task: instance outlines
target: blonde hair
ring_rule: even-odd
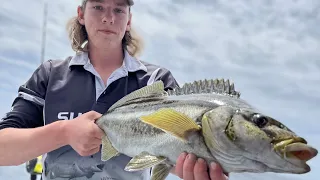
[[[87,42],[88,38],[88,35],[84,25],[81,25],[78,20],[77,16],[71,18],[68,22],[66,27],[71,44],[72,49],[76,52],[87,52],[88,50],[87,46],[83,44]],[[143,40],[133,28],[132,27],[129,31],[126,32],[122,41],[122,44],[123,48],[127,50],[130,55],[135,57],[139,56],[142,52],[143,48]],[[85,7],[85,3],[83,3],[81,7],[84,11]]]

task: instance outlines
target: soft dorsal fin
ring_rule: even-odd
[[[193,83],[185,83],[181,88],[177,88],[173,90],[169,90],[168,93],[170,95],[182,95],[191,94],[210,93],[214,93],[233,96],[240,98],[240,92],[237,92],[233,83],[230,84],[230,82],[228,78],[227,80],[221,79],[213,79],[209,80],[205,79],[205,80],[194,81]]]
[[[128,101],[141,97],[149,95],[158,96],[156,95],[161,96],[167,93],[165,92],[164,87],[164,83],[161,81],[157,81],[152,84],[141,88],[130,93],[119,100],[110,107],[108,111],[110,111],[122,105]]]

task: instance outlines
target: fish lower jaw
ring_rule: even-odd
[[[289,144],[280,149],[276,149],[276,151],[280,156],[291,164],[299,169],[299,170],[295,172],[293,173],[301,174],[309,172],[311,170],[309,165],[307,164],[307,160],[308,161],[316,156],[318,152],[317,150],[303,143],[298,142],[296,143]]]
[[[283,158],[287,159],[291,159],[298,160],[302,162],[306,162],[315,157],[318,153],[319,152],[315,149],[311,147],[306,144],[302,143],[294,143],[287,145],[280,149],[276,149],[276,150]]]

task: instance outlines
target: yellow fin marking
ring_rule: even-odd
[[[197,131],[201,129],[196,123],[195,121],[182,113],[176,111],[172,109],[167,108],[163,108],[149,115],[140,117],[140,118],[143,122],[151,125],[158,128],[179,138],[183,140],[183,141],[187,141],[188,140],[188,136],[190,132]]]

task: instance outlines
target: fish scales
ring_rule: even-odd
[[[204,156],[206,159],[210,156],[204,143],[202,137],[198,134],[193,138],[198,139],[192,144],[185,144],[178,139],[167,133],[141,121],[139,117],[150,114],[161,108],[167,108],[169,107],[179,112],[185,113],[188,116],[195,120],[195,122],[200,123],[201,118],[204,113],[213,108],[217,107],[217,105],[213,103],[204,103],[201,101],[188,101],[184,102],[176,101],[168,101],[165,97],[156,101],[145,101],[146,99],[137,100],[135,103],[126,104],[116,109],[111,113],[104,116],[105,119],[104,124],[108,136],[111,142],[112,141],[115,148],[124,153],[132,156],[141,151],[145,150],[155,155],[169,157],[173,164],[179,155],[179,152],[185,150],[196,154],[200,157]],[[164,153],[163,149],[168,147],[175,147],[171,152]],[[122,134],[118,132],[122,130]],[[148,148],[144,147],[148,144]]]

